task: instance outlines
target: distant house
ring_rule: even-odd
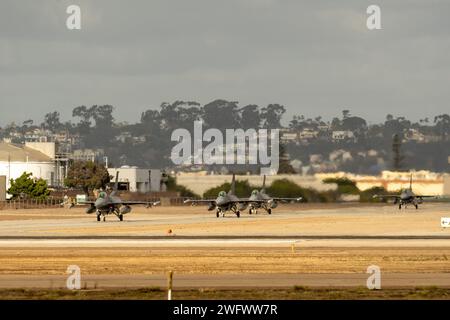
[[[318,131],[311,128],[306,128],[299,132],[299,136],[300,140],[304,141],[316,139],[317,138],[319,133]]]
[[[93,161],[102,159],[104,156],[104,150],[102,149],[76,149],[75,151],[74,149],[70,156],[71,159],[77,161]]]
[[[297,133],[291,132],[283,132],[282,134],[281,132],[280,140],[285,143],[293,142],[297,142],[298,141],[298,137]]]
[[[336,142],[340,141],[353,140],[355,139],[355,136],[353,132],[348,130],[344,130],[346,131],[333,131],[332,134],[332,140]]]
[[[426,138],[425,135],[418,130],[416,129],[411,128],[409,129],[408,129],[404,136],[406,141],[424,142],[425,142]]]

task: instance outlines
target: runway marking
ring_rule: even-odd
[[[290,248],[294,243],[296,250],[301,250],[302,247],[322,247],[326,248],[335,247],[436,247],[450,247],[450,241],[438,239],[421,240],[387,239],[365,239],[361,240],[335,239],[305,239],[301,240],[297,239],[200,239],[141,239],[137,240],[133,239],[53,239],[49,240],[45,239],[21,239],[17,240],[0,240],[0,247],[4,248],[11,247],[31,247],[35,248],[56,247],[73,247],[77,248],[88,247],[118,247],[122,248],[143,247],[245,247],[283,247]]]
[[[361,273],[340,274],[336,273],[312,274],[301,273],[291,274],[218,274],[214,275],[196,274],[176,274],[174,278],[174,289],[205,288],[227,289],[252,288],[291,288],[295,285],[299,286],[332,288],[355,287],[363,287],[367,279],[367,274]],[[167,282],[166,274],[136,275],[82,275],[82,283],[88,288],[132,288],[165,287]],[[406,288],[422,286],[450,287],[450,273],[384,273],[383,278],[383,288]],[[50,289],[65,288],[66,275],[0,275],[0,288],[41,288]]]

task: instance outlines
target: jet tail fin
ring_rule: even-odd
[[[115,183],[113,188],[113,192],[112,190],[111,195],[115,195],[116,194],[118,190],[118,186],[119,182],[118,183],[119,175],[119,171],[116,171]]]
[[[266,175],[264,175],[263,178],[263,182],[261,191],[264,193],[265,193],[266,187]]]
[[[410,178],[410,184],[409,188],[412,192],[412,184],[413,180],[413,176],[411,173]]]
[[[229,194],[234,195],[235,195],[235,175],[233,172],[231,186],[229,193]]]

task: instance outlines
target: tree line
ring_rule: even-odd
[[[63,131],[80,136],[81,142],[79,148],[103,148],[112,162],[119,165],[125,164],[142,166],[171,167],[169,156],[173,143],[170,139],[172,131],[181,127],[192,131],[194,121],[202,119],[205,129],[212,128],[223,130],[230,128],[257,129],[261,128],[274,129],[290,129],[297,132],[307,129],[316,131],[318,136],[306,145],[299,146],[291,143],[285,146],[287,153],[293,158],[298,158],[306,162],[309,155],[313,153],[324,153],[336,149],[336,145],[352,150],[378,148],[385,157],[391,157],[392,141],[394,135],[405,135],[412,129],[424,135],[434,137],[439,146],[435,146],[435,150],[442,150],[442,144],[448,145],[450,138],[450,115],[441,114],[414,122],[401,116],[386,115],[385,122],[369,125],[365,119],[351,114],[350,110],[343,110],[341,114],[327,121],[320,116],[310,118],[298,114],[284,122],[286,107],[280,104],[272,104],[262,107],[254,104],[240,106],[238,102],[218,99],[204,105],[191,101],[176,101],[172,103],[162,103],[159,108],[150,108],[142,113],[139,121],[135,123],[120,122],[114,116],[114,107],[110,105],[79,106],[72,109],[72,118],[63,122],[58,111],[47,113],[42,123],[36,125],[32,119],[25,121],[20,125],[11,124],[0,130],[0,135],[4,137],[14,131],[23,133],[33,129],[40,128],[54,132]],[[332,132],[337,130],[350,131],[355,135],[350,144],[347,140],[330,145],[329,138]],[[413,146],[414,152],[420,153],[425,148]],[[119,141],[117,137],[125,133],[130,134]],[[131,137],[141,137],[136,141],[129,141]],[[442,170],[442,162],[437,166]]]

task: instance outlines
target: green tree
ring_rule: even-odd
[[[110,181],[110,176],[107,170],[103,164],[98,164],[91,161],[75,161],[70,167],[67,174],[67,178],[65,180],[65,184],[67,187],[80,188],[88,195],[89,190],[97,189],[101,188],[105,188]]]
[[[272,129],[276,129],[281,128],[281,121],[282,117],[286,111],[285,107],[281,105],[277,104],[269,104],[269,105],[261,110],[261,117],[263,121],[263,127],[265,128]]]
[[[241,125],[244,130],[250,129],[254,129],[256,130],[260,127],[261,119],[259,108],[257,105],[248,105],[240,109],[241,113]]]
[[[201,197],[188,188],[182,185],[178,185],[176,182],[176,178],[172,176],[169,175],[166,183],[167,189],[167,191],[171,191],[179,193],[181,197],[197,198]]]
[[[61,128],[62,127],[62,123],[60,121],[60,113],[56,111],[53,112],[49,113],[47,113],[44,117],[44,121],[42,125],[43,127],[44,128],[53,132],[55,132]]]
[[[323,180],[323,182],[328,184],[333,183],[337,184],[337,191],[341,194],[359,194],[359,190],[357,187],[355,182],[347,178],[328,178]]]
[[[203,108],[203,113],[202,117],[205,123],[205,127],[210,128],[216,128],[224,132],[227,129],[238,128],[240,123],[240,115],[238,106],[238,102],[236,102],[218,99],[205,105]]]
[[[290,159],[289,155],[286,151],[286,149],[284,145],[280,144],[279,149],[279,163],[278,174],[293,174],[297,173],[290,163],[289,159]]]
[[[273,181],[267,189],[268,194],[274,197],[292,197],[290,198],[302,197],[302,202],[331,202],[336,201],[337,197],[337,193],[333,191],[328,191],[320,192],[310,188],[304,188],[298,185],[292,181],[287,179],[278,179]]]
[[[14,199],[37,199],[41,200],[45,199],[49,196],[50,192],[48,189],[47,182],[42,179],[32,179],[32,173],[28,173],[24,172],[21,176],[16,179],[11,179],[10,182],[11,185],[7,192],[8,193],[13,196]]]
[[[248,181],[248,180],[243,181],[239,180],[236,180],[236,195],[239,197],[247,197],[251,194],[252,190],[256,189],[256,187],[250,185]],[[231,184],[227,182],[219,186],[212,188],[211,188],[204,192],[203,197],[204,198],[211,199],[215,199],[217,196],[219,192],[224,191],[228,192],[231,188]]]

